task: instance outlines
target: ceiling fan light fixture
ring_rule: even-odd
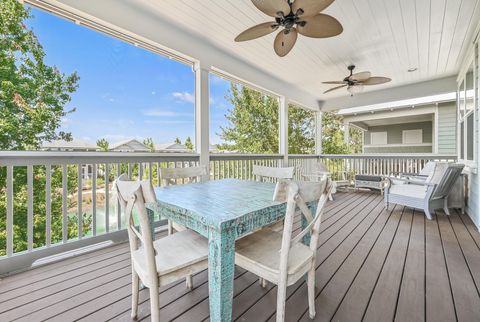
[[[356,94],[361,93],[363,90],[364,85],[358,84],[360,85],[356,85],[348,86],[347,89],[348,92],[353,95]]]

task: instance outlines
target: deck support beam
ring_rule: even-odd
[[[198,63],[194,65],[195,79],[195,151],[200,155],[199,160],[199,166],[207,166],[207,175],[202,176],[201,180],[205,181],[209,180],[209,162],[210,164],[209,148],[210,144],[209,139],[209,67],[202,66]]]
[[[322,154],[323,147],[322,143],[322,139],[323,119],[323,112],[319,111],[315,113],[315,154],[320,155]]]

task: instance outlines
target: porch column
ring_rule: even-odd
[[[350,128],[349,123],[344,123],[344,140],[347,145],[348,145],[348,144],[350,140],[350,135],[349,130]]]
[[[195,64],[194,68],[195,74],[195,151],[200,155],[199,162],[200,166],[207,166],[207,173],[209,173],[209,95],[209,68],[205,66],[201,66],[200,64]],[[206,181],[210,179],[208,174],[201,178],[202,181]]]
[[[315,154],[320,155],[322,154],[322,142],[323,116],[323,112],[319,111],[315,113]]]
[[[284,96],[279,97],[279,154],[283,154],[283,166],[286,167],[288,166],[288,99]]]

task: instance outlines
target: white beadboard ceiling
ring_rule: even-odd
[[[340,36],[326,39],[314,39],[300,36],[293,50],[285,58],[276,57],[272,47],[275,33],[249,42],[237,43],[233,41],[236,35],[248,27],[272,19],[255,8],[249,0],[140,0],[141,4],[146,6],[160,16],[191,32],[207,38],[217,46],[280,78],[298,86],[322,100],[349,95],[345,89],[326,94],[321,93],[330,87],[320,82],[330,80],[340,80],[348,74],[346,67],[353,62],[357,67],[357,71],[369,70],[374,75],[392,77],[392,82],[385,85],[366,87],[366,91],[398,86],[453,75],[458,72],[461,58],[480,19],[480,5],[478,0],[337,0],[323,12],[338,18],[345,30]],[[417,68],[417,72],[407,73],[408,68]]]
[[[147,38],[168,38],[169,31],[142,21],[132,21],[133,12],[142,12],[160,23],[169,22],[172,28],[178,29],[197,39],[205,42],[230,56],[280,80],[319,101],[325,101],[350,95],[345,89],[323,94],[331,86],[322,84],[322,81],[343,79],[348,73],[346,67],[353,62],[357,67],[356,72],[367,70],[374,76],[384,76],[392,78],[392,82],[382,85],[365,87],[365,92],[401,86],[454,75],[458,72],[461,61],[480,19],[480,0],[337,0],[323,12],[338,18],[344,28],[344,32],[336,37],[325,39],[315,39],[299,36],[296,45],[286,57],[280,58],[274,53],[273,42],[276,33],[251,41],[240,43],[234,42],[235,36],[247,28],[272,19],[261,12],[248,0],[120,0],[112,1],[82,0],[57,0],[62,3],[128,29],[144,29]],[[418,68],[414,73],[407,73],[408,68]],[[52,3],[56,0],[45,0]]]

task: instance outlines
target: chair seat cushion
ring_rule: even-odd
[[[154,248],[156,252],[155,260],[158,276],[165,275],[198,263],[208,258],[208,240],[200,235],[190,230],[184,230],[154,241]],[[147,273],[146,256],[142,247],[133,253],[132,257],[136,270],[141,276]]]
[[[278,279],[280,260],[280,253],[282,241],[282,232],[276,232],[267,228],[246,236],[236,242],[236,249],[235,260],[237,265],[273,282],[276,283]],[[305,245],[301,243],[297,243],[290,248],[288,263],[288,275],[296,275],[300,272],[306,272],[313,258],[313,252]]]
[[[371,175],[355,175],[355,180],[366,181],[380,182],[382,181],[382,177],[381,176]]]
[[[389,194],[393,194],[412,198],[419,199],[424,199],[426,195],[426,186],[422,185],[412,184],[394,184],[390,187]]]

